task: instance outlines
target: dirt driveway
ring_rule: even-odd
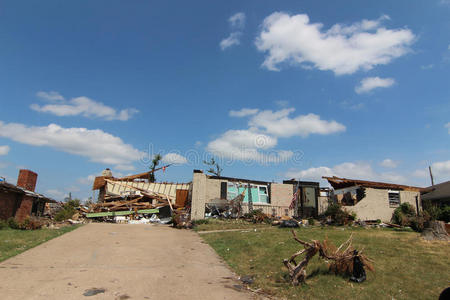
[[[23,253],[0,264],[0,298],[4,300],[9,299],[86,299],[152,299],[157,300],[180,299],[252,299],[252,294],[235,290],[237,282],[226,278],[234,276],[210,247],[203,242],[196,233],[184,230],[177,230],[163,226],[146,225],[89,224]]]

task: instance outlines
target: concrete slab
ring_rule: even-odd
[[[97,223],[89,224],[0,263],[0,294],[2,300],[15,299],[66,299],[152,299],[156,300],[181,299],[253,299],[254,296],[246,291],[241,292],[229,287],[236,287],[239,283],[231,279],[234,275],[224,264],[217,255],[195,232],[154,225],[138,225]]]

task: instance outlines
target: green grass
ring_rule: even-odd
[[[231,220],[209,219],[205,219],[206,223],[195,226],[194,230],[199,232],[204,231],[222,230],[235,229],[246,229],[263,228],[265,229],[271,227],[266,224],[255,224],[248,222],[244,220],[236,219]]]
[[[219,255],[226,261],[237,274],[255,276],[255,282],[251,287],[260,288],[277,297],[292,299],[437,299],[441,291],[448,286],[450,277],[450,242],[424,242],[417,233],[387,229],[372,229],[341,227],[317,227],[296,229],[299,238],[305,240],[318,239],[322,241],[327,235],[329,240],[338,246],[354,232],[353,245],[358,249],[364,248],[364,253],[374,261],[375,273],[368,272],[367,280],[362,284],[352,283],[346,278],[329,273],[326,262],[317,255],[310,262],[307,268],[308,277],[305,285],[294,287],[290,285],[288,273],[282,262],[283,258],[288,258],[295,252],[301,249],[301,245],[294,241],[289,229],[275,228],[265,225],[272,230],[258,230],[212,233],[202,234],[201,237],[214,248]],[[247,228],[256,227],[249,224]]]
[[[56,237],[80,227],[80,225],[73,226],[66,226],[59,229],[50,229],[28,230],[21,230],[9,229],[9,228],[0,230],[0,262],[5,260],[16,255],[36,246]]]

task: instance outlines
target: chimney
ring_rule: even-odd
[[[37,179],[38,174],[30,170],[22,169],[20,171],[19,169],[19,174],[17,182],[17,186],[21,187],[27,190],[34,192],[35,190]]]

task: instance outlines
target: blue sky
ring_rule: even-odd
[[[450,179],[450,2],[445,0],[420,1],[254,1],[1,1],[0,9],[0,175],[14,183],[20,168],[29,168],[39,174],[37,190],[61,200],[68,192],[83,199],[91,195],[92,178],[108,166],[116,176],[146,171],[152,154],[161,153],[167,162],[178,163],[157,176],[158,180],[183,182],[192,180],[192,169],[206,169],[202,161],[214,155],[224,166],[224,176],[280,181],[289,178],[319,181],[321,176],[331,175],[425,186],[429,185],[427,166],[431,164],[437,183]]]

